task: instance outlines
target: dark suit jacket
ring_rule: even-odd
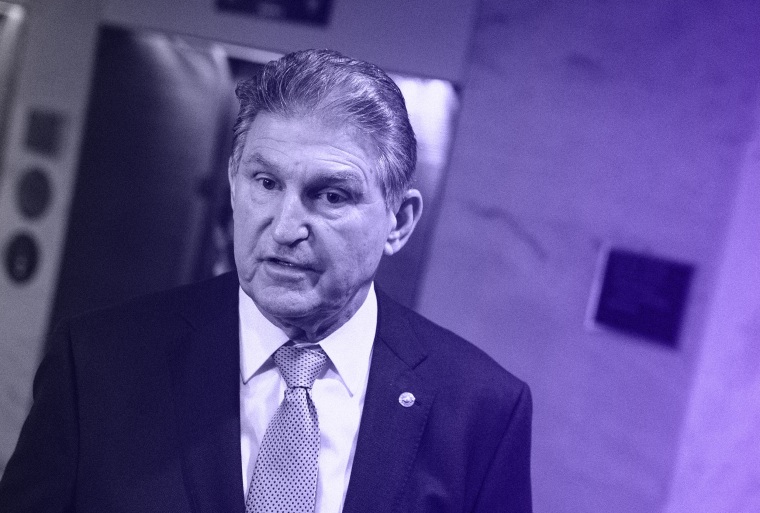
[[[34,403],[0,485],[0,511],[5,513],[70,511],[85,512],[244,512],[240,450],[237,276],[227,275],[206,282],[136,300],[125,305],[82,316],[60,326],[34,380]],[[530,469],[531,398],[527,386],[500,367],[476,347],[378,293],[379,317],[364,408],[344,512],[527,512],[531,511]],[[399,395],[407,390],[417,398],[412,407],[400,406]]]

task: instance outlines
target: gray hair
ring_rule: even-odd
[[[240,102],[240,110],[234,127],[233,150],[231,161],[233,172],[237,172],[247,132],[257,114],[261,111],[288,117],[316,116],[325,122],[350,126],[371,145],[375,155],[378,174],[387,207],[397,209],[402,197],[410,186],[416,164],[416,141],[401,91],[389,76],[375,65],[346,57],[337,52],[329,50],[305,50],[288,54],[277,60],[269,62],[254,76],[238,84],[236,94]]]

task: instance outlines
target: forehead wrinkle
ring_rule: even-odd
[[[308,175],[309,181],[321,183],[348,183],[363,189],[365,182],[365,175],[351,168],[344,170],[340,170],[322,169],[318,168]],[[281,166],[265,157],[257,151],[254,151],[245,158],[243,162],[247,164],[254,163],[261,164],[264,168],[277,171],[282,169]],[[318,162],[325,162],[331,164],[337,163],[330,159],[314,159]]]
[[[252,163],[256,163],[268,168],[279,168],[279,166],[274,162],[266,158],[258,151],[254,151],[247,156],[243,159],[243,163],[248,164]]]
[[[378,168],[377,153],[371,139],[352,127],[335,127],[319,119],[312,119],[315,123],[338,132],[337,139],[333,142],[321,140],[307,140],[300,143],[301,147],[306,148],[314,147],[326,150],[327,154],[318,151],[314,155],[307,149],[305,155],[301,155],[297,158],[281,148],[272,147],[266,143],[267,139],[288,145],[293,141],[265,132],[247,143],[255,142],[249,154],[243,157],[243,163],[255,163],[275,172],[284,172],[291,167],[311,170],[304,178],[315,186],[317,180],[322,183],[342,183],[350,184],[364,191],[370,183],[376,183],[383,191],[385,188]],[[266,158],[260,149],[254,147],[262,144],[266,152],[273,151],[283,154],[285,160]],[[355,149],[344,149],[344,142],[355,145]]]
[[[306,161],[311,160],[315,162],[324,162],[342,165],[348,164],[359,169],[365,169],[365,160],[351,152],[329,144],[328,148],[335,152],[335,154],[322,157],[314,157]],[[242,159],[242,163],[258,163],[264,166],[271,167],[278,167],[277,163],[267,158],[259,150],[254,150]],[[270,150],[287,155],[289,153],[281,149],[269,148]]]

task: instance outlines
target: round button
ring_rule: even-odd
[[[6,271],[13,282],[20,283],[27,282],[34,274],[37,268],[38,262],[38,247],[36,242],[30,234],[26,233],[19,233],[13,237],[6,246],[5,257],[5,261]]]
[[[47,209],[49,205],[51,196],[51,186],[47,174],[42,170],[38,168],[34,168],[27,171],[22,175],[17,184],[17,204],[18,208],[23,215],[30,219],[35,219],[42,215]]]
[[[399,397],[399,402],[402,406],[407,407],[411,407],[415,402],[415,397],[412,393],[408,392],[403,392]]]

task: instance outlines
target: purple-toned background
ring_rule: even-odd
[[[760,275],[760,169],[757,113],[760,102],[760,5],[754,2],[484,2],[480,9],[444,205],[430,256],[420,311],[471,339],[531,384],[535,401],[533,466],[536,511],[544,512],[675,512],[760,511]],[[596,254],[607,243],[694,263],[697,269],[678,351],[608,332],[589,332],[581,322],[593,279]]]
[[[38,280],[23,290],[0,281],[0,469],[4,465],[29,402],[31,378],[51,307],[86,106],[98,20],[243,43],[250,29],[251,45],[281,52],[305,46],[332,46],[396,72],[452,80],[461,87],[462,96],[447,175],[417,297],[419,311],[474,342],[531,385],[534,396],[533,482],[535,510],[540,513],[760,512],[760,190],[760,3],[753,0],[571,1],[430,0],[334,1],[333,26],[325,30],[213,14],[213,0],[189,0],[180,8],[167,0],[29,0],[28,37],[2,149],[3,165],[0,175],[0,240],[20,226],[38,233],[46,249]],[[591,329],[584,323],[600,250],[611,245],[690,263],[696,267],[678,349],[670,349],[615,332]],[[19,149],[25,108],[41,105],[63,110],[69,122],[65,149],[58,160],[35,159]],[[50,215],[34,225],[13,214],[12,186],[20,169],[40,162],[52,170],[56,198]]]

